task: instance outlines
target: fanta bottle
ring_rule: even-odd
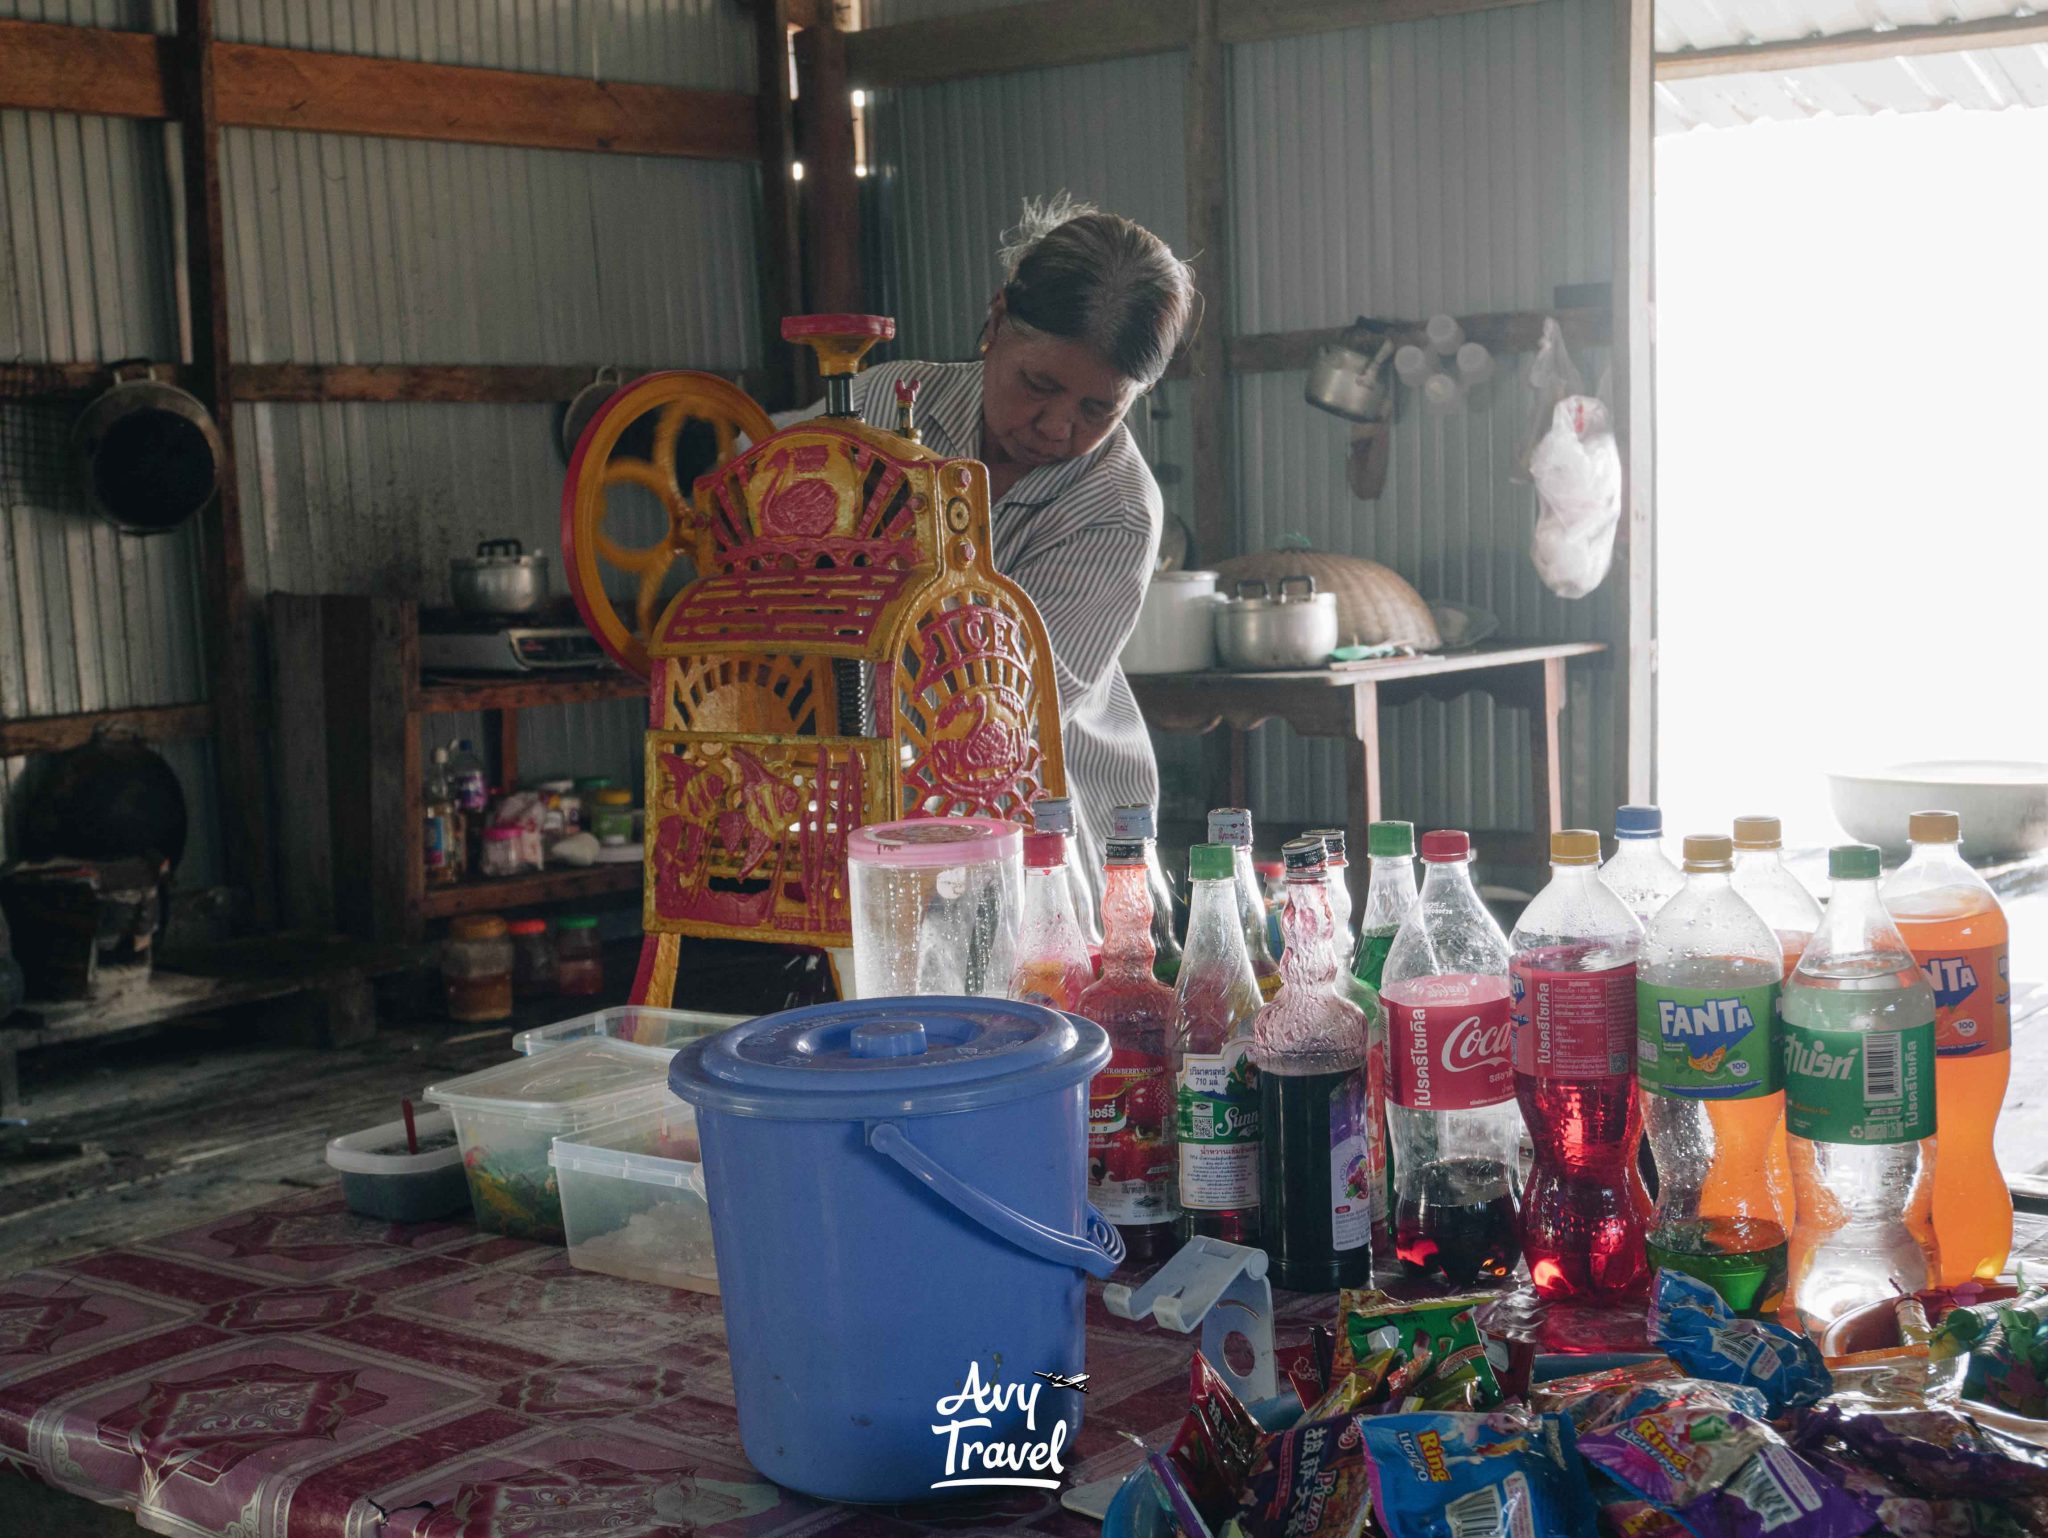
[[[1592,830],[1561,830],[1550,835],[1552,880],[1525,910],[1510,939],[1516,1093],[1531,1140],[1533,1160],[1519,1215],[1522,1245],[1536,1293],[1550,1300],[1615,1302],[1641,1295],[1650,1279],[1644,1240],[1651,1207],[1637,1164],[1642,1122],[1636,1075],[1636,959],[1643,932],[1627,905],[1599,879],[1600,839]]]
[[[2009,1078],[2011,1036],[2007,921],[1988,885],[1961,858],[1959,817],[1954,812],[1932,811],[1912,814],[1909,825],[1912,855],[1882,886],[1883,901],[1933,991],[1936,1008],[1935,1092],[1940,1133],[1934,1177],[1933,1216],[1944,1284],[1997,1276],[2005,1265],[2012,1239],[2012,1202],[1993,1150],[1993,1135]]]

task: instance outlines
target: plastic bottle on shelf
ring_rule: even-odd
[[[428,885],[447,885],[459,880],[468,867],[464,818],[454,799],[448,773],[449,753],[446,747],[436,747],[432,752],[431,768],[424,788],[423,837],[422,849],[425,880]]]
[[[1550,835],[1552,879],[1525,910],[1510,939],[1516,1093],[1531,1140],[1533,1161],[1521,1204],[1520,1233],[1534,1288],[1544,1299],[1611,1302],[1638,1297],[1650,1279],[1644,1243],[1650,1204],[1637,1165],[1642,1120],[1636,1077],[1636,957],[1643,933],[1631,910],[1599,878],[1600,837],[1592,830],[1562,830]]]
[[[1395,1200],[1385,1112],[1391,1085],[1388,1012],[1380,994],[1384,963],[1395,936],[1417,899],[1414,825],[1399,820],[1372,823],[1368,830],[1369,884],[1351,968],[1354,998],[1366,1012],[1368,1021],[1368,1084],[1371,1103],[1382,1108],[1378,1146],[1374,1151],[1383,1176],[1375,1188],[1375,1245],[1384,1251],[1391,1242]]]
[[[1070,877],[1068,839],[1060,832],[1032,831],[1023,838],[1023,877],[1014,965],[1009,992],[1011,998],[1070,1012],[1075,1009],[1081,994],[1094,980],[1093,968],[1076,909]]]
[[[449,780],[454,799],[459,808],[473,820],[473,824],[480,824],[490,798],[490,786],[482,764],[469,739],[458,739],[449,761]]]
[[[1368,1101],[1366,1017],[1338,988],[1345,975],[1327,895],[1325,846],[1320,838],[1303,837],[1284,846],[1288,890],[1282,920],[1286,943],[1281,963],[1283,984],[1273,1001],[1260,1011],[1254,1028],[1254,1062],[1258,1071],[1261,1141],[1261,1226],[1274,1284],[1296,1291],[1323,1291],[1371,1282],[1373,1192],[1369,1142],[1377,1111]]]
[[[1881,885],[1883,902],[1933,991],[1936,1009],[1935,1096],[1941,1136],[1933,1186],[1933,1219],[1944,1285],[1995,1277],[2003,1270],[2012,1244],[2012,1202],[1992,1144],[2010,1073],[2011,1034],[2007,920],[1988,884],[1962,859],[1960,818],[1950,811],[1915,812],[1909,820],[1910,858]]]
[[[1266,907],[1260,882],[1253,864],[1253,834],[1251,813],[1245,808],[1216,808],[1207,813],[1208,840],[1232,848],[1234,874],[1248,955],[1264,1001],[1270,1001],[1280,985],[1279,968],[1269,941]]]
[[[1380,989],[1388,1013],[1390,1082],[1386,1114],[1395,1190],[1394,1247],[1404,1273],[1461,1286],[1509,1277],[1521,1253],[1514,1188],[1521,1123],[1513,1069],[1508,943],[1474,887],[1469,874],[1470,840],[1462,831],[1440,830],[1423,835],[1423,885],[1386,953]],[[1375,823],[1374,892],[1378,891],[1380,863]],[[1369,895],[1366,924],[1373,923],[1374,905]]]
[[[1073,907],[1090,955],[1099,954],[1102,936],[1089,887],[1079,871],[1073,868],[1071,853],[1076,832],[1072,800],[1065,797],[1041,797],[1031,804],[1032,827],[1034,831],[1061,834],[1066,838],[1070,855],[1067,879],[1074,894]]]
[[[1151,908],[1150,923],[1154,949],[1153,974],[1170,988],[1176,980],[1183,950],[1175,931],[1175,894],[1160,864],[1156,848],[1157,824],[1153,806],[1133,804],[1115,807],[1112,816],[1112,839],[1142,842]],[[1104,928],[1106,937],[1107,921],[1105,913]]]
[[[1202,1235],[1251,1246],[1259,1243],[1259,1114],[1257,1071],[1251,1059],[1254,1023],[1264,1002],[1247,943],[1238,882],[1237,849],[1225,842],[1194,845],[1190,853],[1191,906],[1184,956],[1176,990],[1172,1066],[1175,1103],[1173,1121],[1180,1239]]]
[[[1786,1109],[1794,1197],[1787,1307],[1817,1337],[1833,1319],[1854,1307],[1927,1287],[1940,1273],[1932,1213],[1937,1113],[1935,995],[1879,897],[1880,855],[1876,847],[1852,843],[1829,851],[1831,895],[1818,928],[1782,995]]]
[[[1616,854],[1600,869],[1600,880],[1628,906],[1640,925],[1646,926],[1658,910],[1685,884],[1682,874],[1664,853],[1661,842],[1662,812],[1654,806],[1623,806],[1616,811]]]
[[[1075,1012],[1105,1028],[1113,1051],[1109,1062],[1089,1086],[1089,1200],[1121,1232],[1131,1261],[1163,1258],[1173,1239],[1173,1162],[1168,1125],[1172,1090],[1168,1062],[1176,1004],[1174,992],[1154,975],[1153,902],[1148,879],[1149,838],[1113,836],[1105,845],[1104,940],[1101,975],[1081,993]]]
[[[1733,1309],[1751,1315],[1775,1314],[1784,1296],[1790,1203],[1783,1171],[1773,1169],[1771,1153],[1783,1127],[1782,1055],[1777,1009],[1783,970],[1778,940],[1761,917],[1731,886],[1732,840],[1715,834],[1684,839],[1685,887],[1658,912],[1644,936],[1637,967],[1637,1048],[1644,1121],[1659,1177],[1655,1211],[1647,1243],[1652,1266],[1686,1272],[1712,1284]]]

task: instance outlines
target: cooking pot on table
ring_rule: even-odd
[[[959,1428],[959,1442],[1041,1452],[1056,1438],[1062,1467],[1071,1470],[1084,1399],[1035,1375],[1084,1371],[1084,1275],[1108,1276],[1125,1254],[1120,1236],[1086,1201],[1090,1080],[1110,1059],[1102,1027],[1040,1006],[974,997],[931,996],[834,1003],[770,1015],[685,1043],[670,1064],[669,1088],[695,1106],[742,1446],[752,1466],[777,1483],[821,1499],[858,1502],[936,1501],[962,1492],[944,1484],[989,1473],[982,1455],[948,1468],[949,1424],[986,1416],[992,1424]],[[1017,1396],[1039,1383],[1028,1426]],[[971,1382],[987,1392],[980,1409],[962,1395]],[[1035,1477],[1060,1477],[1041,1461]]]
[[[545,603],[548,591],[548,558],[544,552],[527,552],[516,538],[480,541],[475,557],[454,557],[450,562],[450,591],[455,606],[464,612],[491,615],[518,615],[533,612]]]
[[[1119,660],[1126,674],[1154,674],[1212,670],[1216,665],[1215,623],[1212,613],[1218,601],[1216,592],[1217,574],[1211,571],[1164,570],[1154,574],[1144,596],[1137,622]]]
[[[145,536],[172,532],[201,510],[217,495],[225,454],[218,427],[204,403],[188,391],[157,378],[155,368],[143,359],[130,359],[110,365],[115,384],[86,407],[73,429],[73,449],[87,506],[123,533]]]
[[[1236,583],[1236,595],[1219,603],[1214,610],[1215,639],[1224,668],[1237,671],[1272,671],[1323,667],[1338,644],[1339,622],[1334,594],[1318,592],[1312,576],[1291,574],[1279,579],[1277,595],[1260,579],[1242,579]]]

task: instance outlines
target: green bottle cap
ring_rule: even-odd
[[[1235,877],[1235,852],[1232,846],[1221,843],[1199,843],[1190,848],[1189,868],[1191,880],[1229,880]]]
[[[596,915],[566,915],[559,919],[558,928],[565,931],[596,929],[598,921]]]
[[[1412,857],[1415,852],[1414,826],[1411,822],[1392,820],[1371,823],[1368,830],[1368,855],[1375,858],[1389,858]]]
[[[1880,874],[1881,856],[1878,847],[1867,844],[1846,844],[1831,848],[1829,852],[1829,875],[1831,880],[1876,880]]]

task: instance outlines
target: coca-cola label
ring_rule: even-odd
[[[1587,972],[1555,971],[1516,963],[1511,968],[1514,1033],[1513,1047],[1515,1072],[1537,1077],[1571,1079],[1629,1076],[1634,1072],[1636,1060],[1636,970],[1634,964]]]
[[[1431,1111],[1468,1110],[1501,1103],[1513,1097],[1512,1020],[1506,991],[1475,996],[1469,984],[1431,986],[1432,979],[1419,984],[1403,984],[1386,996],[1391,1040],[1393,1102],[1408,1109]]]

